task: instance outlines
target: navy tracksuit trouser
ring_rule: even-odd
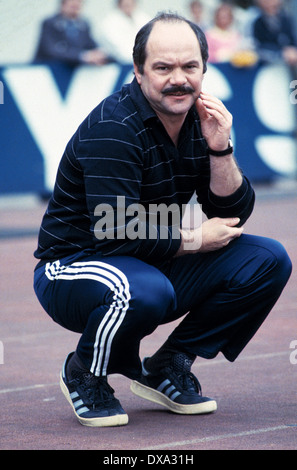
[[[275,304],[288,280],[292,269],[291,262],[283,246],[272,239],[244,234],[224,248],[214,252],[185,255],[153,266],[133,257],[122,256],[106,257],[82,252],[41,266],[35,270],[34,288],[41,304],[52,319],[67,329],[82,333],[76,351],[85,365],[96,375],[119,373],[131,378],[137,378],[142,370],[139,355],[139,347],[141,339],[150,334],[160,325],[183,317],[169,337],[177,349],[206,358],[213,358],[221,351],[229,361],[234,361],[261,325]]]

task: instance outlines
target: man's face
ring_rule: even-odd
[[[75,19],[79,16],[82,8],[83,0],[65,0],[62,5],[61,12],[62,10],[62,14],[69,18]]]
[[[136,7],[136,3],[135,0],[121,0],[119,3],[119,7],[127,16],[131,16]]]
[[[262,8],[267,15],[271,15],[273,16],[277,14],[281,7],[282,3],[282,1],[280,0],[258,0],[258,5],[259,3],[260,8]]]
[[[159,21],[154,25],[148,40],[146,48],[146,59],[142,75],[135,66],[135,75],[143,93],[159,117],[168,118],[168,116],[185,116],[200,94],[203,78],[203,64],[199,42],[194,32],[188,24],[184,22],[177,22],[171,23]]]

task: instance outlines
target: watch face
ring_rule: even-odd
[[[233,143],[231,139],[232,138],[229,138],[228,145],[228,147],[233,147]]]

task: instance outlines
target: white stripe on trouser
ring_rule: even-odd
[[[106,375],[112,342],[115,335],[125,318],[126,312],[129,307],[130,293],[128,281],[126,277],[120,270],[109,264],[97,261],[80,262],[76,262],[68,266],[61,266],[59,261],[46,264],[45,273],[49,280],[68,280],[72,281],[82,279],[94,280],[101,283],[105,284],[114,294],[112,303],[104,318],[99,325],[95,338],[92,365],[90,371],[96,375]]]

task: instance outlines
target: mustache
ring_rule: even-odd
[[[195,90],[192,87],[188,86],[171,86],[173,87],[169,87],[163,90],[162,93],[163,95],[176,94],[174,93],[190,94],[194,93]]]

